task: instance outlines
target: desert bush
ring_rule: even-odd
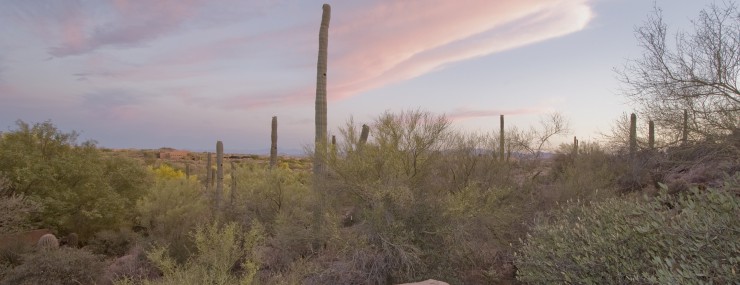
[[[28,245],[26,242],[19,240],[11,240],[11,241],[4,243],[0,251],[0,280],[2,280],[12,268],[19,265],[23,263],[23,256],[32,251],[33,247]]]
[[[21,194],[15,194],[8,196],[0,196],[0,235],[7,234],[31,229],[37,227],[38,223],[34,217],[36,215],[41,211],[41,204],[28,198]],[[0,176],[0,180],[2,180],[3,176]]]
[[[12,269],[0,283],[1,284],[59,284],[63,285],[96,284],[102,275],[104,267],[104,264],[101,258],[85,250],[64,247],[57,250],[49,251],[39,251],[25,256],[23,264]]]
[[[102,155],[93,141],[77,142],[77,133],[73,132],[66,133],[59,130],[49,121],[30,125],[22,121],[17,121],[17,129],[0,135],[0,173],[4,174],[9,182],[5,190],[6,194],[22,194],[41,205],[40,225],[63,232],[77,232],[82,240],[87,240],[96,232],[106,229],[114,229],[131,222],[127,206],[132,205],[140,196],[148,183],[139,164],[125,159],[110,159]],[[136,177],[124,177],[128,175]]]
[[[254,218],[267,227],[268,231],[272,229],[272,225],[280,212],[297,207],[309,207],[306,203],[310,195],[308,183],[309,177],[308,173],[301,171],[295,171],[284,168],[275,168],[271,170],[265,165],[247,164],[238,168],[236,172],[237,181],[234,206],[234,216],[241,217],[249,217],[248,221]]]
[[[421,262],[422,244],[432,244],[430,239],[438,239],[439,226],[444,224],[442,211],[435,211],[441,203],[447,190],[432,186],[430,178],[434,176],[436,166],[442,156],[441,150],[448,135],[449,122],[443,117],[420,111],[409,111],[398,114],[384,113],[371,125],[372,141],[362,144],[358,144],[356,131],[350,122],[341,132],[344,139],[329,160],[330,178],[324,191],[328,191],[329,204],[337,210],[350,209],[354,221],[346,224],[347,230],[338,232],[338,236],[330,241],[328,255],[334,256],[334,261],[324,265],[322,271],[309,278],[318,282],[356,282],[363,279],[365,284],[384,284],[391,280],[395,282],[409,280],[424,270]],[[426,236],[421,232],[434,233]],[[353,246],[338,246],[343,244],[350,244]]]
[[[612,198],[602,202],[570,202],[554,213],[554,219],[550,221],[543,219],[536,224],[522,245],[516,260],[519,280],[533,284],[571,283],[578,284],[614,284],[637,283],[664,284],[686,284],[698,282],[721,284],[736,282],[740,248],[740,222],[737,218],[737,213],[740,209],[740,197],[726,191],[714,189],[700,190],[694,188],[689,192],[673,196],[664,192],[654,199]]]
[[[148,258],[162,271],[163,276],[160,280],[146,281],[145,284],[175,284],[179,285],[200,284],[254,284],[257,271],[260,267],[260,258],[256,253],[255,248],[263,244],[265,236],[264,229],[258,222],[254,222],[250,230],[245,235],[236,223],[229,223],[222,226],[217,223],[200,226],[191,234],[197,251],[185,264],[180,265],[167,254],[167,247],[156,247],[147,253]],[[238,266],[242,271],[235,274],[233,269]]]
[[[138,246],[133,246],[126,255],[125,255],[115,259],[105,270],[104,278],[105,284],[140,284],[144,282],[144,280],[153,279],[160,276],[160,272],[148,259],[143,249]]]
[[[201,192],[200,183],[194,179],[185,179],[183,174],[166,166],[155,169],[155,183],[147,195],[138,201],[136,208],[139,214],[139,224],[147,229],[148,237],[150,242],[170,245],[170,249],[179,261],[184,261],[188,256],[192,245],[188,239],[188,234],[199,224],[205,221],[210,217],[209,210],[209,201],[205,194]]]
[[[358,140],[358,130],[351,119],[340,131],[341,138],[329,158],[329,178],[325,185],[330,210],[339,220],[339,228],[323,250],[303,268],[320,268],[304,276],[304,283],[315,284],[383,284],[404,282],[424,278],[438,278],[455,283],[476,284],[496,282],[512,277],[511,270],[490,270],[494,266],[508,264],[512,255],[509,244],[524,234],[525,228],[521,221],[529,219],[541,206],[535,187],[538,181],[530,170],[539,170],[537,157],[550,138],[566,130],[566,122],[557,116],[543,124],[542,130],[534,128],[508,140],[511,151],[524,151],[531,154],[525,168],[518,158],[504,161],[497,157],[497,136],[482,134],[462,134],[449,129],[449,122],[443,117],[420,111],[408,111],[398,114],[386,113],[379,116],[371,126],[371,139],[362,145]]]
[[[129,229],[127,228],[122,228],[117,231],[107,230],[96,233],[93,239],[89,241],[87,248],[94,253],[109,256],[121,256],[125,254],[137,243],[138,235]]]
[[[573,154],[573,144],[561,145],[554,155],[549,176],[552,181],[552,187],[543,191],[542,195],[546,196],[554,202],[564,202],[568,200],[601,200],[613,194],[614,187],[620,172],[624,172],[624,167],[617,156],[606,152],[598,143],[580,142],[578,154]]]
[[[316,239],[316,235],[312,228],[312,221],[313,223],[311,208],[308,206],[304,207],[291,207],[280,211],[277,215],[274,222],[271,226],[271,235],[267,240],[267,246],[265,250],[264,262],[265,266],[278,273],[292,270],[293,262],[297,261],[304,257],[313,255],[317,250],[312,244]],[[326,228],[330,233],[335,226],[329,223]]]

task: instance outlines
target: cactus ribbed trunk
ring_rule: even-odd
[[[190,165],[191,164],[187,163],[185,165],[185,171],[186,179],[188,179],[189,181],[190,175]]]
[[[230,168],[231,166],[230,173],[231,178],[230,199],[230,206],[233,207],[235,198],[236,188],[237,183],[236,172],[236,165],[234,161],[230,161]]]
[[[574,145],[573,151],[574,157],[578,155],[579,147],[579,142],[576,136],[574,136],[574,140],[573,147]]]
[[[216,162],[217,172],[215,198],[214,204],[216,211],[221,211],[221,203],[223,192],[223,182],[224,177],[223,160],[223,144],[221,141],[217,141],[216,150]]]
[[[504,138],[505,140],[504,133],[504,115],[500,115],[500,136],[499,141],[500,139],[500,145],[499,156],[501,161],[504,161],[505,157],[504,155],[505,151],[505,147]]]
[[[212,159],[212,155],[209,151],[207,154],[207,160],[205,172],[206,180],[206,189],[210,191],[212,187],[212,165],[211,167]]]
[[[270,161],[269,165],[270,169],[273,169],[277,163],[277,116],[273,116],[272,118],[271,127],[271,140],[270,157]]]
[[[649,137],[648,139],[649,149],[654,149],[655,145],[654,123],[651,119],[649,122]]]
[[[333,162],[336,158],[337,152],[336,141],[336,137],[337,136],[333,135],[331,137],[331,144],[330,148],[331,152],[331,159]]]
[[[316,177],[323,177],[326,173],[326,169],[325,160],[327,144],[327,63],[328,41],[328,31],[331,14],[331,9],[329,4],[325,4],[321,7],[323,9],[319,35],[319,47],[317,67],[316,102],[315,103],[315,149],[313,165],[313,172]]]
[[[687,144],[688,140],[688,111],[686,110],[684,110],[683,114],[683,118],[682,137],[682,144],[685,145]]]
[[[636,127],[636,123],[637,119],[635,114],[633,112],[630,117],[630,121],[629,146],[629,153],[631,157],[634,157],[636,153],[637,149]]]
[[[370,130],[368,125],[364,124],[363,123],[361,133],[358,144],[358,148],[360,148],[365,145],[368,139],[369,135],[369,132]]]
[[[323,190],[327,171],[326,161],[327,143],[327,62],[328,40],[328,30],[331,14],[331,8],[329,4],[323,4],[322,9],[323,10],[319,34],[319,46],[317,68],[316,97],[315,106],[315,146],[313,162],[313,182],[314,192],[317,196],[317,202],[313,214],[312,231],[316,238],[311,241],[312,248],[318,250],[321,246],[322,240],[318,237],[322,236],[325,222],[324,216],[325,210],[325,198],[326,194]]]

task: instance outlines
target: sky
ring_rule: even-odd
[[[216,140],[223,140],[225,152],[269,153],[271,116],[278,116],[278,146],[280,153],[299,153],[313,143],[316,66],[322,1],[302,0],[61,0],[53,1],[1,0],[0,5],[0,131],[14,130],[16,119],[31,123],[51,120],[61,131],[79,131],[81,140],[93,139],[104,148],[172,148],[202,151],[215,149]],[[578,136],[580,141],[597,141],[621,114],[634,109],[622,94],[614,71],[642,54],[633,32],[658,5],[671,32],[691,29],[691,19],[714,0],[485,0],[327,1],[332,6],[328,58],[328,132],[335,135],[351,116],[358,125],[369,123],[385,111],[396,112],[419,109],[448,117],[454,129],[469,132],[490,132],[498,129],[499,114],[505,114],[507,126],[526,128],[551,112],[559,112],[568,119],[571,131],[557,143]]]

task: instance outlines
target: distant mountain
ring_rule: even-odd
[[[224,151],[229,154],[259,155],[263,155],[266,156],[270,154],[270,148],[248,149],[230,149],[228,148]],[[299,156],[305,156],[306,154],[303,149],[282,149],[278,148],[278,155]],[[186,149],[193,152],[215,152],[215,149]]]

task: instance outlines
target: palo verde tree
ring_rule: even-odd
[[[111,158],[103,156],[93,141],[77,143],[77,133],[61,131],[49,121],[31,125],[19,120],[16,129],[3,133],[0,137],[0,172],[7,180],[6,193],[22,195],[41,205],[41,226],[49,227],[62,232],[76,232],[84,239],[92,236],[95,232],[106,229],[116,229],[132,222],[133,214],[128,210],[135,205],[136,200],[143,196],[151,182],[151,178],[146,170],[140,163],[124,158]]]
[[[737,82],[740,78],[740,14],[734,1],[729,1],[722,5],[713,4],[701,11],[693,23],[693,31],[679,31],[669,36],[668,26],[663,20],[662,12],[658,8],[635,32],[638,43],[643,50],[642,56],[631,60],[621,69],[617,71],[618,77],[624,84],[626,96],[634,101],[639,109],[639,114],[654,121],[658,130],[668,130],[676,141],[682,135],[684,110],[688,111],[689,139],[706,139],[729,133],[740,127],[740,93]]]

